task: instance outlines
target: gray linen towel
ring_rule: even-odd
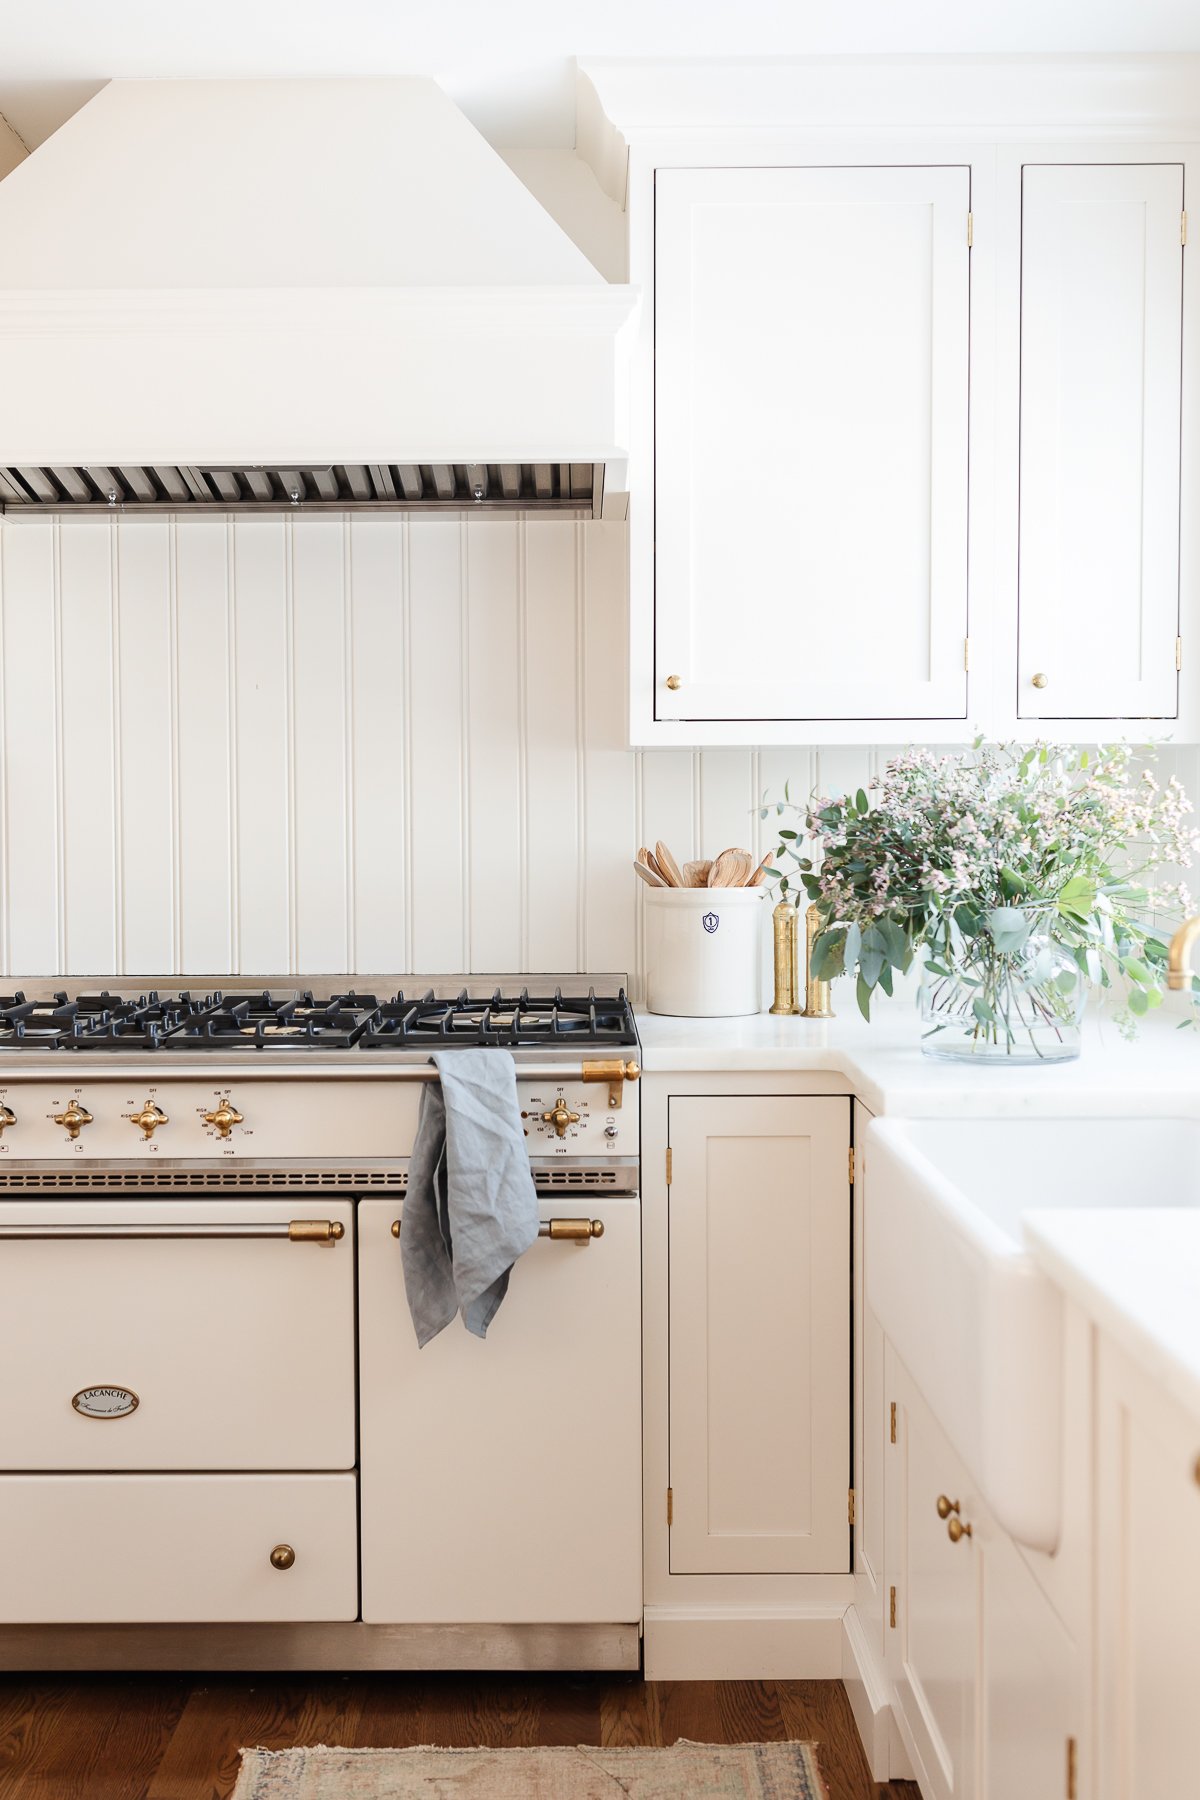
[[[432,1055],[441,1079],[426,1084],[422,1097],[405,1201],[401,1244],[406,1293],[419,1345],[423,1347],[452,1321],[460,1307],[467,1330],[483,1338],[506,1292],[513,1263],[537,1238],[540,1216],[517,1099],[514,1059],[504,1050],[462,1048]]]

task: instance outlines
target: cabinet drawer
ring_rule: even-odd
[[[11,1547],[0,1586],[0,1621],[7,1623],[150,1623],[353,1620],[357,1615],[356,1481],[353,1475],[247,1476],[115,1475],[0,1476],[0,1541]],[[283,1570],[272,1565],[271,1552],[279,1545],[292,1548],[295,1560]]]
[[[314,1194],[240,1200],[122,1199],[14,1202],[4,1207],[3,1227],[48,1235],[0,1238],[0,1365],[14,1372],[0,1386],[0,1470],[239,1470],[350,1469],[355,1462],[353,1206]],[[314,1216],[342,1224],[343,1240],[326,1244],[288,1239],[287,1223]],[[201,1231],[200,1236],[121,1236],[128,1231]],[[266,1238],[236,1235],[248,1227],[267,1226],[283,1234]],[[81,1239],[61,1235],[74,1227],[113,1234]],[[88,1399],[86,1389],[119,1390]]]

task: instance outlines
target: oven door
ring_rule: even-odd
[[[0,1469],[36,1471],[346,1470],[355,1464],[353,1203],[308,1193],[247,1199],[102,1198],[3,1202],[0,1213]]]
[[[360,1203],[361,1505],[363,1619],[371,1623],[628,1623],[641,1618],[640,1210],[637,1195],[563,1189],[540,1200],[542,1221],[597,1219],[604,1234],[579,1243],[567,1237],[541,1238],[520,1258],[485,1341],[476,1339],[458,1318],[422,1350],[418,1348],[406,1300],[394,1199]]]

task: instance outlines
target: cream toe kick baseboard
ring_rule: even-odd
[[[787,1606],[755,1605],[647,1607],[644,1620],[644,1672],[647,1680],[837,1679],[843,1674],[843,1605],[826,1601]]]

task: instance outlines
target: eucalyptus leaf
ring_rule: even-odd
[[[1004,955],[1017,955],[1025,948],[1034,926],[1034,920],[1031,915],[1021,909],[1012,907],[1000,907],[989,910],[984,916],[984,922],[997,951]]]

